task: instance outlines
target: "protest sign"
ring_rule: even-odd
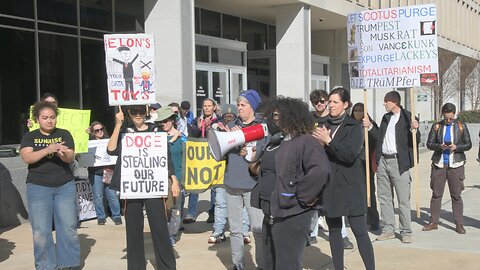
[[[351,88],[381,88],[414,87],[438,84],[438,53],[436,23],[436,8],[434,4],[409,6],[378,10],[369,10],[347,15],[347,35],[350,82]]]
[[[80,167],[94,167],[110,165],[116,165],[117,156],[111,156],[107,154],[107,146],[109,139],[102,139],[100,140],[92,140],[88,141],[88,152],[86,153],[79,154],[77,158]]]
[[[91,111],[89,110],[68,109],[64,108],[58,108],[59,112],[57,116],[57,120],[56,127],[68,130],[71,134],[74,140],[75,146],[75,153],[84,153],[88,152],[88,144],[89,136],[84,130],[89,126],[90,122],[90,115]],[[31,131],[39,128],[38,123],[33,122],[32,127],[28,129]],[[32,112],[32,106],[30,109],[30,119],[34,119]]]
[[[109,105],[124,105],[156,103],[155,72],[154,41],[152,34],[106,34],[104,37],[104,44],[106,60],[107,81],[108,89]]]
[[[77,179],[75,180],[77,195],[78,213],[79,221],[87,220],[89,219],[96,218],[96,214],[94,204],[92,189],[89,179]]]
[[[183,156],[183,163],[185,183],[185,189],[189,192],[195,192],[200,193],[215,185],[222,185],[224,181],[224,177],[226,162],[224,161],[217,162],[212,155],[206,139],[189,138],[187,142],[184,143]]]
[[[140,199],[166,197],[168,193],[168,170],[167,133],[161,133],[147,132],[145,133],[126,133],[122,140],[121,171],[121,199]]]

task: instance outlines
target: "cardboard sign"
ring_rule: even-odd
[[[96,214],[95,210],[92,187],[88,179],[76,179],[75,181],[77,194],[78,212],[79,221],[81,221],[96,218]]]
[[[109,139],[102,139],[100,140],[92,140],[88,141],[88,153],[83,153],[78,155],[78,162],[80,167],[94,167],[110,165],[116,165],[117,156],[111,156],[107,154],[107,147]]]
[[[224,175],[226,166],[226,162],[224,161],[217,162],[212,155],[206,139],[188,138],[188,141],[184,143],[183,155],[184,169],[185,189],[189,192],[202,193],[210,187],[216,185],[223,185],[224,181]]]
[[[167,133],[163,132],[160,133],[148,132],[146,133],[128,133],[123,137],[122,142],[121,169],[121,188],[120,197],[123,199],[144,199],[151,198],[166,197],[168,193],[168,166],[167,137]]]
[[[438,53],[436,23],[436,7],[433,3],[427,5],[409,6],[377,10],[368,10],[347,15],[347,36],[350,82],[351,88],[391,88],[414,87],[438,84]]]
[[[104,46],[105,50],[109,105],[124,105],[156,103],[155,72],[154,41],[153,35],[149,34],[106,34],[104,37]]]
[[[71,134],[74,140],[75,146],[75,153],[84,153],[88,152],[88,146],[89,136],[84,130],[89,126],[90,122],[90,115],[91,111],[89,110],[68,109],[64,108],[59,108],[59,113],[57,117],[57,122],[56,127],[68,130]],[[38,123],[32,122],[33,124],[29,130],[31,131],[39,128]],[[30,109],[30,119],[34,119],[32,112],[32,106]]]

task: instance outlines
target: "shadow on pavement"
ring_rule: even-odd
[[[6,261],[13,253],[13,249],[14,250],[16,246],[14,242],[10,242],[10,241],[6,239],[0,238],[0,262]]]

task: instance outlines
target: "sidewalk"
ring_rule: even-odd
[[[421,214],[420,219],[416,219],[415,182],[412,186],[412,214],[413,244],[403,244],[397,239],[381,242],[375,241],[376,235],[370,234],[374,246],[377,269],[401,270],[408,269],[433,269],[437,270],[464,269],[480,269],[480,168],[476,161],[478,146],[474,146],[467,154],[465,189],[463,193],[466,235],[455,234],[450,201],[447,189],[443,199],[442,221],[438,231],[422,232],[421,228],[428,219],[429,201],[431,194],[429,187],[431,151],[420,154],[419,174],[420,182],[419,187]],[[175,249],[177,260],[177,269],[232,269],[229,240],[216,245],[208,245],[207,241],[212,225],[206,223],[209,193],[202,193],[199,208],[202,212],[195,223],[184,225],[185,229],[180,236]],[[83,269],[126,269],[125,225],[117,226],[109,219],[104,227],[96,225],[96,220],[84,222],[78,232],[81,240]],[[32,238],[30,225],[27,223],[20,226],[0,231],[0,269],[30,269],[34,268]],[[320,232],[318,243],[305,249],[304,269],[333,269],[328,242],[321,238],[328,238],[328,232]],[[345,265],[347,269],[364,269],[356,244],[355,249],[345,252]],[[147,269],[155,269],[151,263],[154,259],[147,219],[145,220],[146,257],[148,261]],[[255,269],[252,257],[255,248],[253,244],[246,245],[246,269]],[[349,230],[349,238],[355,243],[354,235]]]

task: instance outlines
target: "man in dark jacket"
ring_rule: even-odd
[[[427,144],[428,149],[434,150],[432,157],[431,179],[430,186],[432,190],[432,195],[430,205],[430,211],[431,219],[430,223],[424,226],[422,231],[429,231],[438,229],[441,207],[441,203],[446,181],[448,181],[450,196],[452,200],[452,208],[456,227],[455,231],[460,234],[466,234],[463,224],[463,201],[461,197],[461,193],[464,188],[463,181],[465,177],[465,170],[464,165],[466,160],[466,156],[464,152],[470,150],[472,146],[470,135],[467,126],[463,123],[455,119],[456,107],[451,103],[445,103],[442,108],[443,120],[433,125],[429,133]]]
[[[383,222],[382,234],[376,238],[381,241],[395,238],[395,229],[396,225],[394,213],[393,196],[395,190],[398,201],[399,209],[399,228],[402,243],[411,243],[411,223],[410,204],[411,182],[409,169],[413,167],[413,151],[412,130],[416,130],[417,134],[417,146],[420,140],[420,134],[418,131],[418,122],[411,117],[411,113],[401,107],[400,103],[401,99],[399,93],[395,91],[391,91],[386,94],[384,100],[384,105],[387,112],[383,117],[380,125],[376,150],[378,167],[377,172],[378,197],[381,208],[381,218]]]

